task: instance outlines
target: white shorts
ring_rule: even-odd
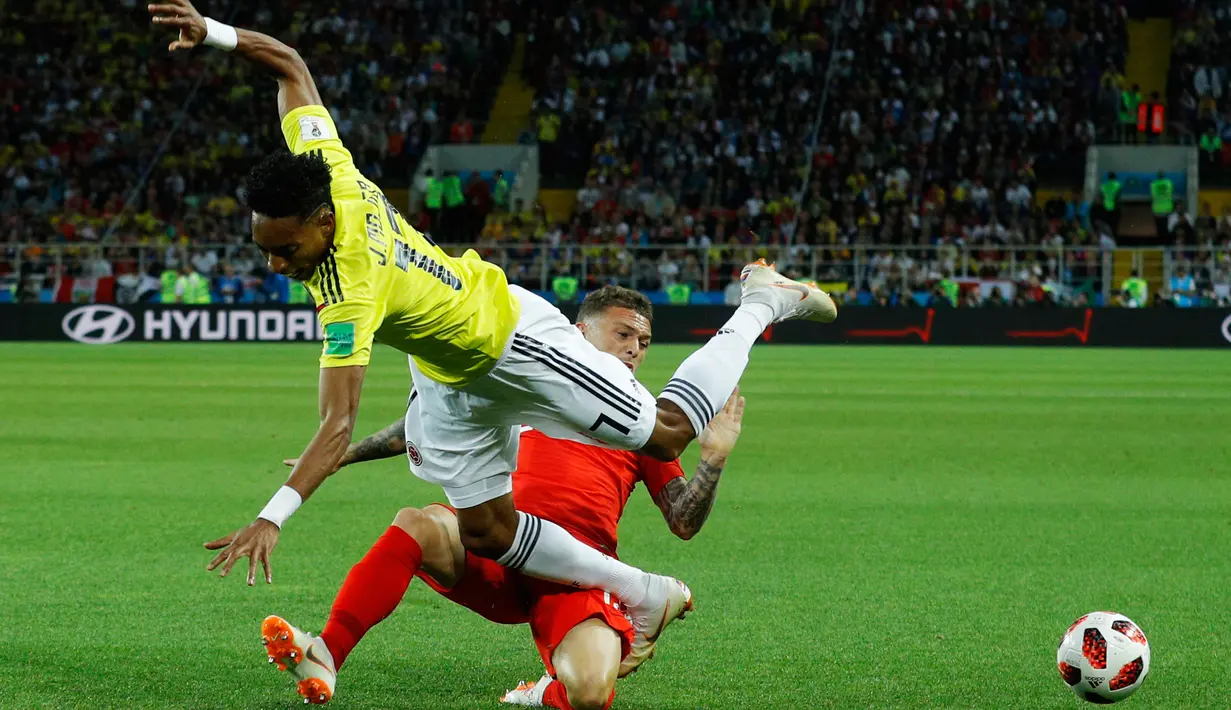
[[[520,428],[527,424],[550,436],[623,450],[639,450],[649,441],[657,418],[656,398],[643,387],[617,357],[597,350],[559,310],[542,298],[517,286],[508,287],[521,303],[521,317],[499,361],[490,372],[460,390],[425,377],[410,358],[413,390],[406,418],[406,441],[411,470],[419,478],[442,486],[450,504],[458,508],[473,507],[511,492],[511,474],[516,468]]]

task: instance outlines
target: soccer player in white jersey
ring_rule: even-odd
[[[554,306],[531,292],[508,284],[500,268],[482,261],[473,251],[454,259],[405,222],[374,183],[361,174],[343,144],[304,61],[294,49],[262,33],[235,28],[201,16],[188,0],[168,0],[147,6],[156,25],[179,30],[168,50],[187,50],[202,44],[234,53],[266,69],[278,85],[278,112],[289,151],[274,152],[259,163],[246,179],[253,235],[273,271],[304,282],[315,301],[325,336],[319,376],[320,425],[286,482],[251,523],[206,545],[221,552],[207,566],[226,575],[239,559],[249,558],[248,583],[255,583],[258,560],[271,583],[270,557],[284,523],[337,466],[351,440],[364,375],[376,339],[411,356],[414,390],[421,399],[419,418],[406,418],[406,437],[419,455],[410,457],[414,475],[439,485],[456,512],[461,540],[466,549],[534,577],[609,592],[627,605],[635,632],[633,652],[645,657],[664,627],[686,610],[692,594],[681,582],[632,567],[583,544],[558,525],[516,510],[510,476],[516,465],[520,426],[526,424],[550,436],[640,452],[663,461],[674,460],[726,403],[746,367],[752,345],[768,324],[794,318],[830,322],[838,315],[832,299],[815,286],[786,279],[762,261],[744,267],[741,305],[712,339],[683,362],[657,398],[640,385],[618,359],[593,347]]]

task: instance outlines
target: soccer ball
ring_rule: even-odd
[[[1129,697],[1140,687],[1149,671],[1150,663],[1150,649],[1146,637],[1137,625],[1125,616],[1113,612],[1097,611],[1078,618],[1068,629],[1061,640],[1057,653],[1057,664],[1062,679],[1081,698],[1094,704],[1111,704]]]

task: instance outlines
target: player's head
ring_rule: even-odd
[[[577,325],[588,341],[601,351],[614,355],[635,372],[643,360],[651,340],[652,305],[647,297],[638,291],[618,286],[608,285],[590,293],[583,301],[578,312]]]
[[[307,280],[328,255],[333,243],[335,217],[330,190],[330,167],[318,153],[293,154],[281,149],[260,161],[249,173],[245,182],[248,204],[252,211],[252,237],[268,261],[270,270],[298,280]]]

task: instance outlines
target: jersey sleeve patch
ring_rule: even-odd
[[[330,139],[335,137],[329,125],[322,117],[313,115],[303,115],[298,118],[301,142],[305,143],[310,141]]]
[[[325,349],[325,356],[347,357],[354,353],[355,343],[355,324],[350,322],[326,324],[324,329]]]

